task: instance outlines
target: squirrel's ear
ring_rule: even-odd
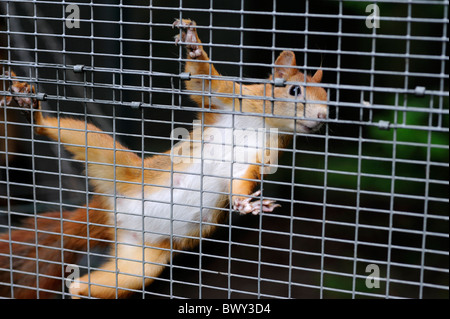
[[[278,78],[283,78],[287,79],[298,71],[292,67],[296,66],[296,62],[295,55],[292,51],[283,51],[278,57],[276,61],[275,62],[276,67],[275,68],[275,77]]]
[[[323,75],[323,72],[320,68],[319,71],[318,69],[314,75],[313,74],[312,80],[317,83],[320,83],[322,79]]]

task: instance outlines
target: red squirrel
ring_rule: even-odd
[[[297,71],[294,52],[284,50],[275,61],[274,77],[262,84],[243,85],[221,77],[204,50],[196,30],[196,22],[189,20],[176,20],[173,26],[181,29],[175,40],[176,44],[184,44],[188,53],[184,71],[192,76],[185,83],[193,101],[201,107],[208,108],[208,112],[199,112],[203,131],[196,143],[195,138],[178,143],[170,150],[162,154],[142,159],[95,126],[82,120],[44,116],[38,99],[21,95],[7,98],[2,102],[9,105],[14,100],[28,115],[35,125],[35,132],[61,143],[78,160],[86,162],[87,175],[97,194],[92,196],[85,207],[72,211],[43,213],[37,219],[29,218],[25,225],[30,229],[13,230],[0,236],[0,296],[12,296],[16,298],[35,298],[39,287],[39,298],[51,297],[51,290],[61,290],[65,264],[75,263],[80,253],[99,245],[110,245],[112,257],[98,269],[90,272],[72,283],[68,290],[72,297],[123,298],[153,281],[162,271],[173,255],[173,250],[190,249],[196,245],[199,237],[209,236],[217,224],[223,222],[232,209],[243,214],[273,211],[279,205],[272,200],[264,199],[254,189],[261,177],[261,165],[268,139],[248,147],[232,148],[245,137],[239,135],[240,129],[277,129],[291,134],[277,134],[278,149],[289,144],[293,132],[310,133],[319,129],[328,113],[326,90],[316,85],[322,78],[322,71],[318,70],[312,77]],[[211,143],[211,135],[233,131],[233,143],[225,148],[225,154],[233,156],[237,150],[250,153],[257,161],[248,163],[214,158],[218,143]],[[174,161],[174,156],[187,149],[192,154],[210,154],[199,161]],[[34,86],[13,79],[10,90],[16,93],[34,93]],[[275,78],[285,79],[287,86],[273,86]],[[304,83],[314,83],[306,87]]]

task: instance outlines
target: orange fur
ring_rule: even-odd
[[[36,218],[37,225],[34,218],[27,219],[23,225],[24,229],[11,231],[11,237],[8,232],[0,235],[0,296],[26,299],[39,297],[48,298],[53,295],[52,291],[61,291],[63,284],[61,278],[65,273],[65,265],[74,264],[82,256],[81,252],[100,246],[105,246],[115,238],[111,227],[100,226],[109,224],[108,213],[104,211],[106,205],[99,196],[90,201],[89,210],[82,208],[69,212],[54,212],[42,214]],[[64,221],[61,226],[61,215]],[[36,263],[36,258],[39,258],[39,264]],[[60,234],[62,228],[65,234]],[[39,288],[36,284],[39,279]]]
[[[157,191],[160,186],[170,186],[172,181],[170,150],[161,155],[142,159],[95,126],[76,119],[43,117],[38,100],[25,97],[15,97],[16,102],[22,107],[33,107],[36,132],[59,142],[79,160],[87,164],[87,174],[97,193],[107,194],[93,196],[88,205],[89,215],[86,208],[63,213],[64,222],[61,226],[60,212],[43,214],[57,219],[38,219],[38,225],[27,230],[11,231],[11,237],[7,234],[0,236],[0,267],[6,270],[0,273],[0,280],[14,286],[14,298],[36,298],[36,289],[57,290],[61,287],[62,267],[61,254],[65,263],[74,263],[79,251],[85,251],[90,246],[104,244],[99,239],[116,240],[111,249],[112,258],[100,268],[82,277],[69,288],[74,297],[90,296],[100,298],[128,297],[134,290],[153,282],[173,256],[171,248],[179,250],[193,247],[198,240],[185,238],[172,241],[166,239],[134,245],[127,242],[128,232],[119,229],[116,233],[108,225],[115,225],[114,214],[108,212],[114,208],[112,195],[135,196],[143,190],[142,181],[156,186],[144,186],[144,194]],[[195,30],[195,23],[189,20],[176,21],[177,26],[186,28],[188,34],[181,32],[192,43],[187,45],[189,57],[184,70],[191,73],[192,79],[186,82],[186,87],[191,93],[192,99],[200,106],[215,109],[226,108],[233,111],[298,117],[301,113],[296,109],[304,106],[297,102],[290,103],[278,101],[271,103],[251,97],[271,96],[288,97],[288,88],[275,88],[271,84],[239,85],[231,81],[220,79],[220,75],[208,57]],[[231,199],[237,206],[249,203],[251,194],[261,176],[259,162],[249,165],[240,177],[229,181]],[[306,77],[295,68],[295,54],[285,50],[276,61],[275,76],[284,78],[289,81],[320,83],[323,74],[319,71],[312,77]],[[221,222],[227,214],[213,213],[210,218],[209,225],[202,226],[202,234],[196,229],[188,235],[192,237],[207,236],[216,228],[212,224]],[[317,87],[307,87],[304,92],[308,99],[326,102],[326,91]],[[297,120],[269,117],[263,117],[268,126],[283,128],[289,127]],[[12,90],[19,93],[33,93],[35,88],[26,83],[13,81]],[[221,115],[207,112],[202,114],[206,125],[213,125],[219,121]],[[225,207],[229,196],[223,195],[216,201],[217,208]],[[290,136],[280,134],[278,147],[289,144]],[[39,258],[39,288],[36,283],[36,261],[19,257]],[[10,287],[4,286],[0,291],[0,295],[9,296]],[[272,205],[268,209],[278,207],[269,200],[263,200],[259,205]],[[179,164],[176,170],[187,171],[189,165]],[[10,276],[10,254],[14,255],[12,261],[12,282]],[[39,297],[49,297],[49,293],[40,290]],[[188,141],[190,150],[195,149],[194,143]],[[237,98],[241,89],[245,99]],[[46,231],[37,233],[37,242],[35,241],[36,229]],[[30,272],[30,275],[24,275],[18,271]],[[326,112],[322,110],[319,117],[323,117]],[[34,254],[39,243],[38,256]],[[56,247],[57,251],[43,246]],[[34,219],[26,221],[31,225]],[[13,241],[10,249],[9,240]],[[51,279],[43,276],[57,277]],[[89,229],[86,223],[89,219]]]
[[[105,298],[123,298],[127,297],[133,293],[132,289],[136,289],[149,284],[162,272],[167,262],[169,262],[172,255],[169,241],[165,241],[151,247],[144,247],[128,246],[124,244],[120,244],[116,246],[118,259],[112,259],[103,265],[101,270],[96,271],[90,275],[86,275],[80,278],[78,283],[73,284],[71,291],[72,294]],[[120,289],[116,287],[125,288]]]

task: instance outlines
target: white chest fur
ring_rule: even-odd
[[[230,195],[230,184],[233,178],[238,178],[244,174],[249,165],[254,165],[263,148],[264,140],[258,130],[249,128],[258,128],[262,126],[261,119],[254,118],[225,115],[215,126],[205,128],[199,139],[193,134],[194,146],[189,156],[183,156],[183,165],[174,164],[171,179],[165,187],[160,187],[155,191],[134,194],[129,198],[116,198],[117,224],[121,229],[126,229],[128,234],[124,240],[134,242],[155,242],[167,237],[180,238],[199,232],[201,227],[207,227],[209,223],[215,220],[214,215],[220,213],[228,213],[223,207]]]

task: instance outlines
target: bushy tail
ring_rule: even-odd
[[[12,231],[0,235],[0,297],[9,297],[25,299],[36,298],[49,298],[53,296],[54,292],[63,291],[64,284],[62,280],[66,274],[66,266],[77,262],[86,250],[102,245],[109,245],[103,240],[113,240],[113,231],[109,228],[101,225],[108,225],[108,213],[101,210],[103,206],[100,199],[93,199],[89,205],[89,209],[81,208],[74,211],[63,212],[63,220],[61,224],[61,212],[53,212],[40,214],[38,218],[28,218],[22,227],[26,229]]]

